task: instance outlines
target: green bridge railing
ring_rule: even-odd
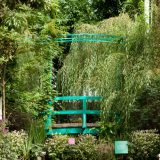
[[[96,96],[64,96],[62,97],[56,97],[55,96],[54,101],[81,101],[82,103],[82,109],[80,110],[62,110],[58,111],[54,110],[53,109],[52,103],[50,103],[50,107],[47,115],[47,119],[45,124],[45,128],[47,133],[47,135],[62,134],[98,134],[98,127],[93,124],[89,124],[88,126],[87,119],[87,114],[94,115],[98,115],[100,114],[100,110],[87,110],[87,101],[101,101],[102,99],[102,97]],[[73,125],[71,122],[69,125],[59,124],[55,127],[53,126],[57,124],[53,124],[53,118],[57,115],[82,115],[82,122],[81,127],[78,123]]]

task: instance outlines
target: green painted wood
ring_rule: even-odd
[[[112,41],[121,39],[123,38],[115,37],[101,38],[89,38],[83,37],[85,38],[74,37],[76,38],[56,38],[55,41],[67,40],[65,41],[70,40],[72,40],[75,41],[73,40],[77,41],[75,40],[80,41],[90,41],[94,40],[99,41]]]
[[[86,128],[85,130],[84,128],[83,134],[88,134],[97,135],[99,133],[99,129],[95,128]]]
[[[53,111],[52,109],[53,103],[48,103],[50,107],[47,113],[48,118],[47,118],[45,126],[46,127],[47,135],[60,134],[98,134],[97,129],[93,128],[87,127],[87,119],[86,115],[89,114],[96,114],[96,115],[100,114],[100,111],[98,110],[87,110],[87,101],[92,101],[90,100],[97,101],[101,101],[102,99],[102,97],[98,96],[64,96],[62,97],[56,97],[55,96],[54,101],[73,101],[77,100],[78,101],[82,101],[82,110],[69,110]],[[66,115],[68,114],[74,115],[77,114],[81,114],[82,116],[82,127],[77,127],[79,126],[74,127],[56,128],[52,129],[52,117],[56,115]]]
[[[113,35],[103,34],[93,34],[85,33],[82,33],[78,34],[63,34],[59,36],[63,36],[62,37],[56,38],[53,40],[56,42],[67,42],[65,43],[70,42],[101,42],[114,43],[118,43],[116,42],[120,43],[117,41],[123,41],[124,39],[124,37],[120,36]]]
[[[111,35],[103,33],[98,34],[94,33],[80,33],[78,34],[62,34],[58,36],[61,37],[59,36],[70,37],[106,37],[119,38],[125,38],[125,37],[113,35]]]
[[[97,37],[97,36],[100,37],[114,37],[125,38],[121,36],[112,35],[106,34],[101,33],[103,34],[98,34],[90,33],[92,34],[88,33],[81,33],[79,34],[62,34],[62,36],[69,36],[73,37],[77,37],[81,36],[79,37],[84,36],[90,36],[94,37],[92,36]]]
[[[52,108],[49,108],[47,115],[48,116],[45,122],[45,129],[48,133],[52,128]]]
[[[122,41],[126,38],[125,37],[113,35],[103,34],[91,34],[85,33],[82,33],[78,34],[63,34],[59,35],[59,38],[46,37],[45,39],[35,39],[36,43],[38,43],[46,45],[50,43],[57,42],[62,42],[66,43],[71,42],[104,42],[113,44],[118,42],[115,41],[118,40],[122,40]],[[21,39],[18,37],[17,36],[16,41],[18,41],[18,43],[23,43]],[[27,37],[29,38],[25,38],[26,40],[30,40],[33,38]],[[123,41],[123,43],[121,42],[120,44],[125,44]]]
[[[85,100],[83,99],[90,100],[95,100],[99,101],[102,100],[102,97],[98,96],[61,96],[59,97],[55,97],[54,99],[55,101],[64,100],[62,101],[69,100]]]
[[[47,118],[45,122],[45,130],[51,130],[52,128],[52,113],[53,109],[52,108],[53,103],[50,99],[48,102],[48,105],[49,107],[47,112],[44,113],[47,114]]]
[[[71,114],[69,115],[82,114],[90,114],[91,115],[96,114],[96,115],[100,114],[100,111],[98,110],[84,110],[86,111],[82,110],[62,110],[60,111],[52,111],[52,115],[54,116],[55,115],[67,115]]]
[[[82,128],[86,128],[86,124],[87,120],[86,114],[87,104],[86,99],[83,99],[83,104],[82,105],[83,109],[82,122]]]
[[[63,134],[63,135],[66,134],[90,134],[97,135],[99,132],[99,130],[95,128],[88,128],[84,129],[80,127],[81,128],[59,128],[50,130],[47,134],[48,135]]]
[[[117,44],[125,44],[123,43],[119,43],[119,41],[112,40],[106,39],[67,39],[69,40],[65,39],[55,39],[55,42],[65,42],[63,43],[67,42],[65,43],[74,42],[98,42],[96,43],[100,42],[104,42],[114,44],[114,43]]]

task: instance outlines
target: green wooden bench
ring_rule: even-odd
[[[82,109],[80,110],[58,110],[60,111],[53,110],[53,104],[51,103],[49,103],[50,107],[47,114],[47,119],[45,124],[45,128],[47,132],[47,135],[62,134],[94,134],[94,135],[98,134],[98,125],[93,123],[87,123],[87,115],[98,115],[100,114],[100,110],[87,110],[87,101],[101,101],[102,99],[102,97],[96,96],[64,96],[60,97],[56,97],[55,96],[54,101],[81,101],[82,103]],[[82,115],[82,124],[78,123],[60,124],[53,124],[53,118],[57,115]]]

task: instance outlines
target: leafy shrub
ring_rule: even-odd
[[[70,145],[68,144],[68,140],[69,136],[63,135],[56,135],[52,138],[47,140],[46,144],[46,148],[48,152],[49,157],[54,160],[89,160],[94,160],[113,159],[114,156],[113,151],[113,147],[112,145],[108,145],[106,142],[97,140],[96,139],[94,136],[86,135],[81,135],[75,138],[76,140],[76,144],[74,145]]]
[[[39,156],[43,156],[42,157],[45,155],[44,146],[44,140],[42,131],[38,128],[36,128],[33,130],[34,125],[32,125],[28,134],[22,130],[22,131],[4,132],[4,130],[1,132],[0,130],[0,160],[7,160],[28,159],[35,158]]]
[[[24,142],[27,137],[26,133],[23,131],[12,131],[14,132],[9,132],[5,134],[4,133],[0,139],[0,154],[1,160],[16,160],[21,156],[23,152],[23,148]]]
[[[33,158],[34,159],[38,157],[43,157],[47,154],[46,153],[44,150],[44,145],[40,144],[32,144],[32,149],[31,147],[29,158]]]
[[[157,154],[160,153],[160,136],[157,132],[156,134],[156,130],[140,130],[142,131],[137,131],[133,132],[131,136],[130,151],[129,156],[130,160],[137,160],[152,159],[156,159]]]
[[[98,159],[95,157],[97,157],[96,142],[96,140],[94,136],[88,135],[84,136],[82,135],[78,137],[78,144],[77,144],[79,152],[81,153],[80,155],[80,159],[85,160],[89,159],[93,160]]]
[[[143,90],[137,98],[136,104],[131,113],[131,116],[130,123],[133,130],[142,130],[155,129],[155,128],[160,131],[160,117],[159,113],[160,99],[159,100],[160,94],[160,71],[157,69],[152,70],[148,71],[147,76],[152,76],[150,84],[147,85],[143,87]],[[140,122],[142,123],[139,123]]]
[[[66,136],[55,136],[54,138],[50,139],[47,140],[46,145],[47,150],[49,155],[50,158],[51,156],[51,158],[56,160],[57,158],[57,160],[60,159],[60,158],[62,155],[64,151],[64,149],[66,146],[68,137]]]

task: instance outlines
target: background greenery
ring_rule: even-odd
[[[160,99],[160,56],[159,52],[160,48],[160,32],[159,28],[160,16],[158,7],[154,7],[153,20],[150,30],[144,21],[143,12],[143,0],[121,0],[117,1],[101,0],[84,0],[80,1],[64,0],[0,0],[0,93],[3,99],[3,113],[6,113],[6,117],[11,130],[25,128],[33,122],[32,120],[42,111],[46,110],[48,100],[56,95],[98,95],[103,97],[103,102],[101,106],[102,111],[100,123],[101,127],[101,137],[112,141],[119,138],[124,139],[128,138],[131,131],[146,129],[156,129],[160,132],[160,115],[159,111]],[[124,40],[122,45],[118,40],[115,44],[97,43],[77,43],[57,44],[50,39],[61,36],[59,35],[63,33],[83,33],[103,33],[113,35],[122,36]],[[38,137],[42,136],[42,140],[36,140],[31,125],[31,129],[28,135],[28,139],[24,140],[23,151],[17,147],[21,147],[15,141],[15,149],[11,154],[12,160],[23,154],[26,159],[30,157],[33,150],[33,157],[37,155],[43,151],[43,133]],[[142,133],[133,132],[131,139],[141,149],[145,145],[143,139],[151,135],[151,141],[155,142],[157,134],[143,131]],[[9,133],[5,136],[1,135],[0,140],[0,145],[5,146],[8,142],[9,146],[6,150],[1,150],[1,155],[7,156],[8,152],[13,144],[8,141],[22,133]],[[69,148],[78,155],[91,157],[88,145],[93,147],[92,150],[95,150],[93,143],[87,142],[81,145],[85,146],[89,152],[80,153],[81,149]],[[133,139],[138,134],[142,139],[141,144],[137,143],[140,139]],[[0,125],[0,129],[2,133],[5,125]],[[155,156],[155,152],[151,153],[147,148],[147,152],[151,155]],[[65,148],[65,153],[68,153],[68,148]],[[54,156],[60,151],[54,151]],[[131,153],[131,159],[135,154]]]
[[[11,115],[12,118],[11,121],[15,121],[23,115],[24,122],[29,115],[38,115],[40,111],[44,111],[47,107],[46,105],[51,95],[54,95],[56,91],[51,85],[52,77],[54,73],[52,73],[52,60],[59,55],[61,51],[55,43],[50,43],[49,45],[45,42],[48,37],[55,37],[56,32],[59,33],[58,29],[56,29],[55,20],[56,13],[58,9],[58,2],[54,1],[34,1],[4,1],[1,4],[1,23],[0,27],[1,31],[1,56],[0,54],[1,66],[0,70],[1,76],[1,84],[5,82],[4,88],[6,89],[6,101],[7,115]],[[21,128],[25,123],[25,122],[18,126]],[[5,96],[3,92],[2,96]]]
[[[147,25],[146,27],[142,16],[133,21],[127,14],[121,14],[119,17],[111,18],[100,22],[95,25],[87,24],[83,24],[77,27],[76,33],[103,33],[122,36],[124,37],[124,44],[117,42],[116,44],[96,43],[76,43],[72,44],[70,54],[65,58],[63,66],[59,72],[59,89],[62,93],[62,95],[101,95],[104,99],[102,105],[101,126],[102,135],[105,135],[109,137],[116,138],[116,136],[121,136],[125,131],[129,131],[137,129],[148,129],[155,128],[159,129],[159,121],[160,119],[158,111],[159,101],[159,67],[157,63],[159,56],[157,53],[154,39],[156,30],[153,28],[152,32],[147,33]],[[155,48],[151,47],[155,45]]]

